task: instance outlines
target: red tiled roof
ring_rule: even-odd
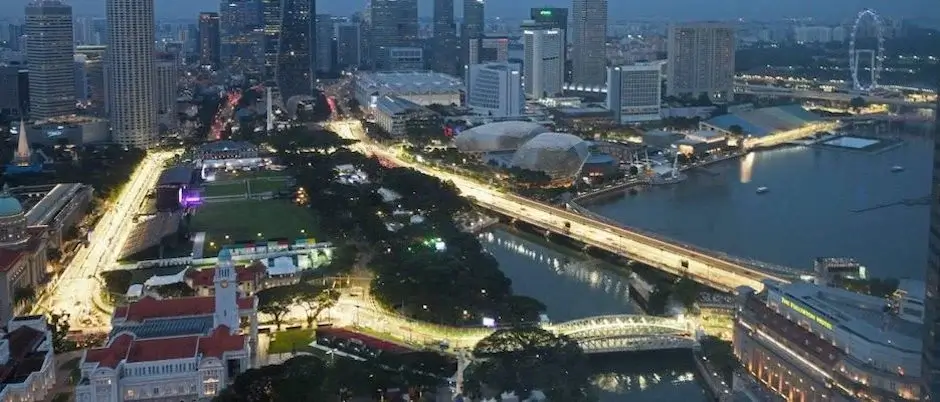
[[[128,321],[137,322],[153,318],[163,318],[208,315],[215,313],[215,301],[214,296],[177,298],[171,299],[158,299],[148,296],[121,308],[116,308],[113,318],[124,318]],[[237,300],[239,310],[250,310],[254,308],[254,297],[244,297]]]
[[[194,270],[187,271],[187,276],[192,282],[192,286],[197,287],[210,287],[214,286],[214,276],[216,271],[215,267],[210,269]],[[236,267],[237,282],[241,283],[255,280],[257,276],[266,269],[263,264],[256,263],[246,266],[242,265]]]
[[[759,321],[766,329],[784,338],[794,347],[832,367],[844,356],[842,350],[815,334],[807,330],[773,310],[761,301],[752,296],[745,301],[747,306],[757,317]]]
[[[231,329],[223,324],[216,328],[207,336],[199,338],[199,353],[206,357],[212,357],[221,358],[224,352],[244,350],[246,335],[236,335],[231,333]]]
[[[87,349],[85,352],[84,362],[89,363],[98,363],[100,367],[116,368],[119,363],[126,358],[134,340],[133,334],[122,333],[116,337],[111,339],[106,347],[99,348]]]
[[[165,360],[186,358],[195,356],[199,341],[198,336],[184,336],[186,337],[163,338],[159,338],[134,341],[127,356],[127,362],[144,362]]]
[[[216,328],[207,336],[194,335],[178,337],[135,340],[133,335],[125,333],[113,338],[107,347],[87,350],[85,356],[85,362],[92,363],[97,362],[100,366],[116,368],[118,363],[125,359],[128,363],[147,362],[195,357],[200,354],[205,357],[212,357],[221,358],[225,352],[245,350],[246,335],[232,334],[230,329],[224,325]]]

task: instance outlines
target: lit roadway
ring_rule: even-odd
[[[867,103],[885,104],[923,108],[934,108],[934,104],[927,102],[920,103],[916,102],[912,102],[904,98],[892,98],[876,96],[862,95],[856,95],[848,93],[830,92],[784,88],[768,85],[757,85],[736,83],[734,86],[734,93],[749,94],[763,96],[775,96],[845,102],[849,102],[856,97],[862,97]]]
[[[69,264],[48,291],[47,296],[34,306],[34,312],[39,313],[44,311],[69,314],[71,329],[98,329],[108,327],[107,317],[102,317],[93,306],[93,295],[101,290],[96,274],[114,263],[133,227],[133,217],[150,189],[154,188],[162,170],[163,162],[174,154],[170,152],[150,152],[134,172],[121,191],[117,200],[109,206],[90,234],[89,245],[79,250]]]
[[[765,272],[748,265],[719,258],[703,252],[618,227],[581,215],[496,190],[490,187],[444,171],[403,161],[386,149],[372,143],[366,139],[359,123],[355,121],[339,121],[329,123],[332,129],[342,137],[360,141],[352,147],[359,152],[376,155],[402,166],[409,167],[444,180],[452,181],[465,197],[469,197],[479,205],[500,213],[558,233],[568,233],[571,237],[591,246],[609,251],[676,275],[686,275],[703,284],[724,291],[731,291],[739,286],[746,285],[758,290],[763,289],[762,279],[788,281],[787,278]]]

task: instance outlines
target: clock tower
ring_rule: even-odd
[[[233,332],[239,329],[240,320],[237,302],[238,294],[238,289],[237,276],[230,250],[224,249],[220,251],[214,278],[215,296],[214,328],[224,324],[230,328]]]

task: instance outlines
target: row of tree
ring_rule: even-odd
[[[323,311],[335,305],[339,299],[340,293],[337,289],[324,285],[320,285],[302,281],[294,285],[273,287],[262,290],[257,293],[259,312],[270,315],[279,330],[286,315],[296,306],[300,307],[305,311],[307,327],[313,327],[316,320]]]

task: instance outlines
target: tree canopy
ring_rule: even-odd
[[[539,390],[551,401],[569,401],[574,402],[590,400],[590,371],[587,358],[578,344],[564,335],[557,335],[535,326],[501,329],[480,341],[473,350],[474,357],[479,359],[467,369],[465,387],[467,395],[474,398],[481,396],[484,388],[499,392],[511,391],[521,398],[528,397],[532,391]]]

